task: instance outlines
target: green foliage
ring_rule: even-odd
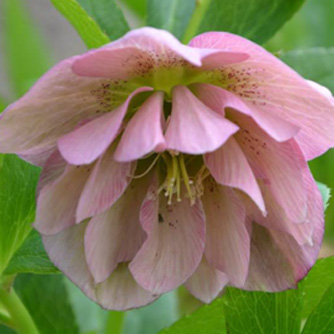
[[[331,196],[331,192],[330,188],[329,188],[325,185],[321,183],[317,183],[319,189],[322,195],[324,206],[325,210],[326,210],[329,204],[329,203]]]
[[[322,334],[334,333],[334,319],[333,315],[334,295],[334,282],[326,291],[323,297],[320,302],[311,314],[306,323],[302,334],[315,334],[313,333]]]
[[[282,53],[281,59],[294,69],[303,76],[327,87],[334,93],[334,48],[310,48],[312,49],[299,50]]]
[[[60,275],[43,275],[21,274],[17,278],[14,285],[17,293],[18,294],[31,315],[41,334],[75,334],[79,333],[78,327],[69,300],[63,277]]]
[[[97,48],[109,42],[110,41],[107,35],[105,35],[98,25],[86,12],[80,5],[76,0],[50,0],[53,4],[63,16],[67,18],[68,20],[74,27],[88,48]]]
[[[263,43],[275,34],[287,20],[289,20],[293,15],[303,4],[304,0],[249,0],[246,5],[245,0],[203,0],[197,2],[197,11],[200,15],[195,14],[191,23],[192,27],[186,33],[184,40],[187,41],[192,37],[197,34],[209,31],[226,31],[238,34],[253,40],[258,43]]]
[[[104,33],[112,40],[116,39],[122,36],[129,31],[129,27],[124,17],[122,12],[114,0],[98,0],[100,1],[92,0],[77,0],[80,4],[86,11],[98,24]]]
[[[200,308],[194,312],[190,315],[187,315],[175,323],[170,327],[163,330],[158,333],[161,334],[190,334],[194,333],[199,334],[222,334],[226,333],[225,327],[224,308],[224,297],[217,299],[209,305],[205,305]]]
[[[233,334],[255,333],[276,334],[286,333],[295,334],[299,333],[301,318],[300,319],[301,307],[301,289],[295,290],[291,290],[273,294],[272,293],[254,292],[243,291],[238,289],[228,288],[225,298],[226,325],[228,333]]]
[[[11,79],[11,85],[16,96],[20,96],[24,94],[35,81],[49,68],[51,64],[49,52],[45,46],[38,30],[29,16],[22,0],[5,0],[0,5],[3,12],[4,24],[4,54],[7,64],[6,68]]]
[[[147,9],[147,25],[162,29],[167,30],[173,33],[176,37],[181,38],[183,35],[187,25],[195,8],[196,0],[173,0],[169,1],[153,0],[148,0]]]
[[[39,173],[39,169],[30,165],[13,155],[0,155],[0,244],[0,275],[6,267],[12,256],[21,245],[31,230],[31,224],[34,220],[35,200],[35,189]]]
[[[122,0],[123,3],[131,10],[136,14],[137,14],[139,18],[145,18],[147,10],[147,0],[140,0],[142,1],[134,0]]]
[[[59,271],[51,262],[49,258],[44,249],[41,238],[38,232],[33,229],[22,245],[17,251],[12,258],[7,267],[5,271],[5,275],[11,275],[19,273],[49,274],[59,273]]]

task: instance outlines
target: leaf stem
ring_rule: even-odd
[[[125,313],[126,312],[110,311],[108,317],[106,327],[105,334],[122,334],[123,332],[123,325]]]
[[[35,326],[34,322],[29,313],[25,307],[22,302],[16,294],[13,288],[7,289],[0,287],[0,302],[9,314],[9,318],[6,319],[12,321],[7,325],[11,325],[16,330],[18,334],[37,334],[39,333],[36,326]],[[5,319],[0,318],[4,321]]]
[[[189,43],[190,40],[194,37],[197,32],[201,22],[206,12],[211,1],[212,0],[196,0],[196,7],[190,20],[186,30],[183,37],[182,42],[185,44]]]

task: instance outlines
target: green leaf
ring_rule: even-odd
[[[333,313],[334,309],[333,304],[334,306],[334,282],[326,291],[317,307],[313,311],[308,319],[302,332],[302,334],[326,334],[334,332],[334,315]]]
[[[141,18],[143,18],[146,16],[147,8],[147,0],[139,0],[141,1],[135,0],[122,0],[123,3],[136,14]]]
[[[227,330],[229,334],[259,333],[268,334],[274,334],[288,333],[290,334],[299,333],[301,319],[300,315],[301,301],[301,289],[295,290],[290,290],[278,293],[252,292],[245,291],[232,288],[228,288],[225,298],[226,304],[225,310]]]
[[[5,101],[5,99],[0,96],[0,113],[6,108],[7,104]]]
[[[38,232],[33,229],[22,245],[14,255],[8,265],[4,273],[8,275],[20,273],[50,274],[59,273],[59,271],[51,262],[48,256],[45,251],[41,238]]]
[[[0,275],[6,267],[11,258],[23,242],[31,230],[31,224],[34,220],[35,204],[35,190],[40,170],[36,167],[32,166],[13,155],[0,155],[0,245]]]
[[[78,327],[70,304],[68,294],[64,282],[63,276],[59,275],[43,275],[21,274],[16,278],[14,286],[17,293],[28,310],[32,317],[41,334],[66,334],[64,333],[75,334],[79,333]]]
[[[100,1],[92,0],[77,0],[80,4],[87,12],[98,24],[104,33],[112,40],[116,39],[122,36],[130,30],[122,12],[114,0],[98,0]]]
[[[74,27],[88,48],[97,48],[109,42],[110,41],[107,35],[105,35],[98,25],[86,12],[80,5],[76,0],[50,0],[57,9]]]
[[[6,62],[6,66],[14,92],[18,96],[23,95],[38,78],[50,67],[51,63],[50,55],[47,48],[42,39],[38,30],[33,21],[29,18],[29,14],[26,9],[22,0],[5,0],[1,3],[4,22],[4,45],[3,50]]]
[[[196,2],[197,7],[191,20],[183,40],[187,42],[194,36],[200,33],[211,31],[226,31],[238,34],[248,38],[258,43],[263,43],[275,34],[285,22],[289,20],[297,10],[301,7],[305,0],[249,0],[245,2],[245,0],[200,0]]]
[[[308,275],[304,278],[300,285],[302,286],[304,293],[303,299],[302,318],[307,318],[314,309],[324,295],[326,291],[334,282],[334,257],[327,257],[329,258],[319,259],[310,271]]]
[[[180,38],[182,37],[188,23],[195,8],[196,0],[172,0],[168,1],[154,0],[148,0],[147,11],[147,25],[158,28],[170,31],[172,33],[177,37]]]
[[[334,93],[334,48],[312,48],[310,49],[301,50],[286,52],[281,55],[281,59],[303,76],[308,79],[312,80],[327,87]]]
[[[329,203],[331,196],[331,191],[329,187],[328,187],[324,184],[317,182],[317,184],[322,196],[324,205],[324,209],[326,210],[329,204]]]
[[[205,305],[200,308],[191,314],[186,316],[182,318],[178,321],[174,323],[171,327],[165,329],[159,332],[159,334],[186,334],[190,333],[203,334],[226,334],[225,325],[225,319],[223,315],[224,305],[224,297],[217,299],[209,305]]]

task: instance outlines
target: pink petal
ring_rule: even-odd
[[[285,141],[295,136],[300,128],[272,114],[269,114],[261,110],[256,108],[245,100],[244,101],[238,96],[219,87],[208,84],[195,84],[191,86],[195,92],[197,97],[210,108],[220,114],[225,115],[225,109],[230,108],[234,109],[244,114],[252,117],[257,124],[273,138],[277,141]]]
[[[163,103],[164,97],[164,92],[156,92],[144,102],[144,103],[134,115],[127,125],[116,150],[115,155],[115,160],[122,162],[136,160],[157,149],[158,148],[163,150],[166,145],[162,130]]]
[[[120,264],[117,268],[107,280],[96,287],[96,300],[103,308],[121,311],[139,307],[146,305],[154,301],[158,297],[140,287],[133,278],[126,264]]]
[[[266,213],[264,202],[258,183],[248,162],[239,145],[232,136],[226,143],[217,150],[211,153],[206,154],[204,158],[206,166],[207,166],[211,174],[217,182],[223,185],[237,188],[243,191],[252,198],[262,212]]]
[[[333,114],[334,106],[330,99],[314,88],[310,84],[277,58],[261,47],[239,36],[227,33],[212,32],[199,35],[191,41],[190,45],[194,47],[209,48],[239,52],[246,50],[251,57],[242,63],[230,65],[226,70],[227,74],[234,75],[244,83],[238,85],[231,82],[228,89],[241,96],[259,110],[270,115],[278,116],[288,122],[293,124],[301,129],[296,138],[306,158],[311,159],[321,154],[334,144],[334,119]]]
[[[235,136],[240,146],[244,152],[257,178],[262,178],[278,203],[285,211],[288,218],[295,222],[303,222],[306,216],[307,206],[305,187],[303,177],[303,169],[307,167],[305,159],[296,142],[292,139],[282,143],[278,143],[261,130],[250,118],[240,115],[230,115],[239,125],[241,129]]]
[[[88,222],[84,222],[66,229],[55,235],[42,237],[45,248],[52,262],[91,299],[98,303],[104,308],[108,309],[121,310],[145,305],[157,298],[138,286],[127,269],[126,265],[122,264],[116,270],[106,281],[101,284],[95,285],[86,263],[84,248],[84,233]]]
[[[201,66],[203,62],[203,69],[207,70],[228,64],[243,61],[249,57],[246,53],[224,51],[218,50],[206,50],[190,47],[182,44],[169,32],[149,27],[139,28],[128,33],[122,38],[99,49],[91,51],[83,55],[74,63],[73,68],[74,73],[82,76],[97,77],[105,77],[115,79],[121,79],[125,80],[134,77],[144,76],[154,68],[166,66],[179,66],[184,60],[195,66]]]
[[[72,226],[56,234],[48,236],[42,235],[42,238],[45,249],[50,259],[55,265],[59,269],[91,299],[95,300],[94,283],[86,263],[84,248],[84,235],[87,224],[87,222],[82,222],[84,223]]]
[[[58,150],[55,150],[46,161],[41,172],[37,187],[37,194],[39,194],[42,189],[48,185],[52,184],[55,181],[62,175],[65,170],[66,166],[67,165],[65,160],[63,159]]]
[[[85,247],[87,262],[95,281],[99,283],[107,279],[120,262],[131,261],[144,242],[145,238],[145,234],[141,227],[139,219],[140,209],[148,187],[147,177],[132,182],[125,192],[115,204],[109,209],[92,218],[88,225],[85,236]]]
[[[36,216],[34,226],[40,233],[48,235],[57,233],[70,226],[75,224],[75,213],[79,198],[86,181],[89,176],[90,166],[79,166],[81,167],[68,166],[63,174],[54,182],[48,186],[42,189],[39,195],[37,203]]]
[[[69,163],[75,165],[89,164],[99,157],[108,147],[113,142],[119,131],[131,99],[136,95],[142,92],[153,90],[149,87],[142,87],[137,89],[129,95],[125,102],[114,110],[88,123],[68,134],[62,137],[58,141],[58,147],[65,160]]]
[[[217,270],[212,266],[208,262],[204,256],[201,262],[197,269],[193,274],[186,282],[185,284],[190,293],[205,303],[209,303],[216,298],[228,282],[228,278],[226,274]]]
[[[213,111],[206,106],[192,94],[190,90],[184,86],[176,86],[173,90],[173,102],[171,118],[165,136],[168,149],[170,149],[191,154],[201,154],[215,150],[227,141],[229,137],[238,131],[238,127]]]
[[[137,163],[118,163],[113,159],[114,149],[109,148],[98,160],[84,188],[79,201],[76,213],[77,222],[80,222],[85,219],[93,216],[111,207],[114,203],[123,193],[127,187],[131,179],[130,176],[135,169]]]
[[[157,181],[155,180],[143,203],[140,216],[141,223],[148,236],[146,240],[134,259],[130,264],[129,268],[135,279],[144,289],[158,294],[169,291],[177,287],[186,281],[196,269],[201,260],[204,251],[205,233],[205,219],[201,204],[198,200],[192,207],[189,200],[184,199],[181,203],[177,202],[167,206],[166,198],[161,195],[161,200],[155,193],[157,186]]]
[[[92,95],[91,91],[98,88],[102,83],[102,79],[97,79],[77,77],[71,70],[71,66],[77,57],[72,57],[57,64],[40,79],[27,94],[7,108],[5,112],[2,113],[0,121],[0,152],[7,153],[16,153],[22,155],[24,159],[42,165],[51,152],[55,150],[57,139],[70,131],[72,131],[80,120],[90,118],[96,116],[96,111],[100,109],[99,102],[96,97]]]
[[[224,272],[228,277],[230,284],[239,287],[243,286],[247,276],[250,253],[250,237],[246,227],[246,214],[244,206],[231,189],[216,184],[213,180],[208,180],[205,185],[205,192],[202,198],[203,204],[205,210],[207,225],[207,238],[206,242],[205,255],[211,265],[220,271]]]

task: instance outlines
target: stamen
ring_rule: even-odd
[[[158,160],[161,155],[162,154],[158,154],[155,158],[151,164],[147,169],[147,170],[142,173],[143,174],[135,175],[129,175],[130,178],[134,179],[138,179],[147,175],[152,169]]]
[[[186,168],[184,160],[184,156],[181,154],[179,158],[179,161],[181,172],[188,194],[191,204],[192,206],[195,202],[195,199],[194,199],[192,190],[190,186],[190,180]]]

